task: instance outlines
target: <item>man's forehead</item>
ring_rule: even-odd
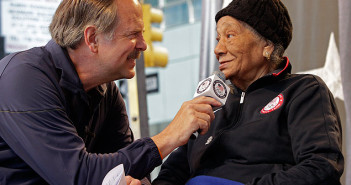
[[[139,0],[116,0],[117,4],[127,4],[131,5],[132,4],[136,5],[140,4]]]

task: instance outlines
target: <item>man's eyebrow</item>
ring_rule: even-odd
[[[126,33],[126,35],[132,35],[140,33],[142,33],[146,30],[145,29],[141,30],[137,30],[135,29],[133,30],[128,30]]]

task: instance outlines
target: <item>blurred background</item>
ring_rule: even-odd
[[[152,136],[158,133],[170,123],[183,102],[192,99],[195,90],[199,81],[211,74],[218,66],[213,50],[216,44],[216,27],[214,18],[217,11],[230,2],[226,0],[143,0],[144,22],[146,27],[145,36],[149,49],[137,63],[137,77],[131,80],[120,80],[116,82],[120,89],[125,100],[132,128],[137,138]],[[348,61],[343,61],[348,54],[339,53],[351,50],[344,47],[345,35],[350,35],[350,0],[281,0],[288,8],[293,24],[293,39],[286,52],[292,65],[293,73],[313,73],[321,76],[326,82],[335,96],[342,120],[344,135],[344,148],[345,158],[350,152],[347,143],[350,133],[348,128],[350,123],[346,117],[348,106],[347,102],[349,95],[344,93],[342,83],[348,81],[348,75],[342,69],[350,68]],[[28,49],[32,47],[45,45],[50,39],[48,28],[52,15],[61,0],[0,0],[0,58],[10,53]],[[351,180],[346,170],[342,179],[343,185],[351,185]],[[153,179],[159,169],[157,167],[152,174]],[[342,19],[346,16],[349,20]],[[341,44],[343,48],[339,50]]]

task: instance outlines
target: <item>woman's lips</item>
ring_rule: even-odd
[[[219,64],[220,62],[219,69],[221,70],[226,68],[228,64],[229,61],[220,61]]]

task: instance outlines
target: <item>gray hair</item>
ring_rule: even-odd
[[[69,47],[75,49],[82,40],[84,35],[84,31],[86,27],[90,25],[94,25],[97,29],[98,33],[107,33],[107,38],[112,39],[114,36],[114,31],[116,26],[118,22],[117,10],[117,6],[114,0],[63,0],[60,4],[55,13],[49,28],[52,37],[60,46],[65,48]]]
[[[239,20],[239,21],[242,25],[253,33],[256,38],[260,40],[264,40],[269,43],[271,43],[274,45],[274,49],[270,56],[270,59],[267,61],[271,62],[272,69],[275,70],[278,66],[282,65],[281,64],[284,60],[283,55],[285,51],[283,46],[280,44],[273,43],[273,42],[265,38],[260,34],[253,28],[251,26],[244,22]]]

